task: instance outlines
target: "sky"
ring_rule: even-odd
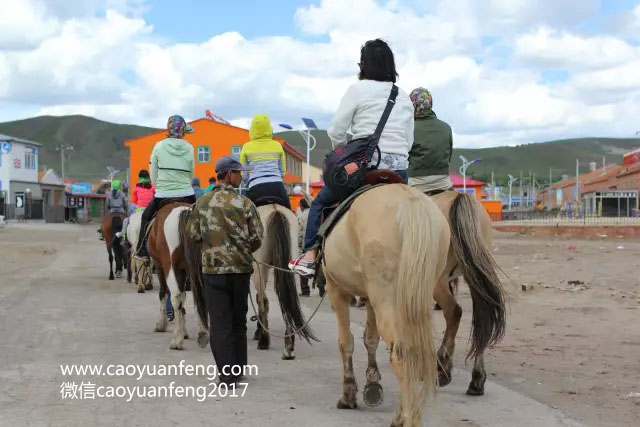
[[[312,117],[321,128],[326,128],[346,89],[357,80],[360,45],[371,38],[383,38],[391,45],[400,77],[398,83],[407,93],[417,87],[427,87],[433,95],[435,113],[452,126],[456,147],[489,147],[585,136],[634,137],[640,129],[640,0],[386,0],[290,0],[266,1],[68,0],[0,0],[0,122],[42,115],[83,114],[118,123],[164,127],[168,116],[181,113],[188,121],[204,117],[207,109],[238,126],[247,127],[254,114],[269,114],[277,131],[279,122],[302,128],[301,117]]]

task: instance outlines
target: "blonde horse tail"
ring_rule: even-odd
[[[469,287],[472,300],[473,310],[472,316],[471,347],[467,357],[474,357],[478,354],[483,352],[487,346],[497,343],[504,336],[506,321],[504,292],[498,273],[500,271],[478,228],[477,202],[471,196],[459,193],[453,202],[450,214],[452,237],[452,244],[458,261],[458,265]]]
[[[180,245],[183,250],[183,255],[185,259],[188,273],[188,278],[190,282],[195,306],[203,328],[208,328],[208,312],[206,308],[206,299],[202,273],[202,265],[201,244],[195,241],[189,237],[187,227],[188,220],[191,213],[191,209],[185,209],[180,212],[178,231],[179,229]]]
[[[396,333],[397,341],[393,343],[392,357],[397,358],[404,370],[403,375],[408,387],[409,393],[403,393],[403,407],[408,408],[422,408],[425,400],[433,394],[437,386],[437,365],[432,323],[431,302],[436,282],[444,270],[441,252],[447,253],[442,238],[442,228],[446,223],[434,202],[422,196],[412,195],[401,203],[397,210],[396,223],[399,234],[400,250],[396,289]]]

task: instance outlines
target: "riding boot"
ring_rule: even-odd
[[[140,227],[139,236],[138,238],[136,251],[134,255],[140,258],[148,258],[148,254],[146,248],[146,244],[145,239],[146,235],[147,221],[142,220]]]

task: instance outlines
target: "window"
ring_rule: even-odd
[[[36,169],[36,152],[35,148],[31,148],[27,147],[29,148],[25,148],[25,169]]]
[[[242,146],[232,146],[231,149],[231,156],[237,160],[239,161],[242,148]]]
[[[210,160],[210,147],[206,146],[199,146],[201,147],[197,147],[197,162],[200,163],[208,163]]]

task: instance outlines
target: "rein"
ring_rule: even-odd
[[[251,320],[257,320],[263,330],[267,332],[272,337],[285,339],[294,336],[301,330],[308,326],[315,315],[318,311],[324,300],[327,293],[325,292],[317,306],[311,315],[301,327],[288,334],[282,336],[272,333],[261,321],[254,303],[253,298],[249,298],[255,315],[251,317]],[[252,259],[255,263],[290,274],[298,274],[290,270],[278,267],[257,260],[252,255]],[[311,288],[316,289],[317,279],[318,277],[316,273]],[[260,269],[258,269],[260,277],[260,281],[262,282],[262,274]],[[322,257],[322,252],[318,257]],[[266,290],[266,282],[265,284],[265,292]]]

